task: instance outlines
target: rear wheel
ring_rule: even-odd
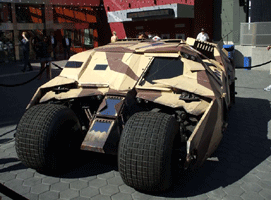
[[[136,189],[143,191],[163,191],[169,188],[172,182],[172,154],[174,139],[178,132],[178,124],[175,119],[175,118],[170,115],[164,113],[146,112],[141,112],[135,114],[128,120],[122,133],[119,146],[118,159],[119,172],[124,182],[128,185]]]
[[[40,105],[34,106],[27,110],[19,122],[16,134],[15,145],[17,154],[22,163],[28,167],[41,171],[62,170],[65,164],[69,164],[79,151],[83,137],[80,124],[78,119],[74,112],[69,108],[61,105],[49,104],[42,104]]]

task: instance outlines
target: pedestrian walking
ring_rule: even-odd
[[[70,55],[71,40],[68,36],[68,35],[67,33],[63,39],[62,38],[62,42],[64,53],[64,57],[65,59],[69,59]],[[68,58],[67,56],[68,54]]]
[[[41,44],[40,51],[41,58],[40,60],[41,62],[40,75],[38,79],[40,80],[42,76],[42,72],[46,66],[46,71],[47,79],[51,79],[52,78],[51,71],[51,62],[52,58],[51,57],[52,47],[51,42],[47,36],[44,36]]]
[[[51,32],[51,38],[52,52],[53,56],[51,56],[55,59],[53,60],[56,60],[56,54],[57,40],[55,36],[54,37],[54,32]]]
[[[199,40],[204,41],[208,41],[209,39],[209,37],[207,33],[206,33],[204,28],[202,28],[200,33],[198,34],[196,39]]]
[[[118,39],[116,31],[113,31],[113,34],[111,38],[111,43],[113,43],[117,41]]]
[[[24,73],[26,70],[27,66],[29,66],[29,71],[32,71],[33,69],[33,68],[30,63],[29,60],[30,47],[29,42],[28,36],[26,32],[23,32],[22,35],[23,38],[21,42],[22,46],[23,54],[23,58],[24,66],[22,70]]]

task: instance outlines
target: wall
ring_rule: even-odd
[[[252,46],[247,46],[235,45],[234,62],[237,67],[243,67],[244,65],[244,57],[252,57]]]
[[[153,6],[171,4],[177,3],[181,4],[194,5],[194,0],[104,0],[104,5],[106,12],[113,11],[125,10],[130,9],[146,7]]]
[[[266,22],[271,21],[271,11],[270,13],[271,0],[251,0],[251,22]]]
[[[186,38],[188,36],[193,37],[194,33],[192,29],[194,28],[194,20],[188,19],[179,19],[181,18],[176,19],[172,18],[173,19],[165,19],[161,20],[158,18],[154,19],[147,19],[139,21],[121,22],[111,22],[110,24],[111,32],[116,31],[118,38],[123,39],[127,37],[136,37],[141,31],[154,33],[163,34],[170,34],[170,38],[175,38],[177,33],[181,34],[185,34]],[[104,6],[106,13],[111,12],[140,8],[148,7],[153,6],[165,5],[176,4],[194,5],[194,0],[104,0]],[[183,24],[179,26],[185,26],[180,28],[179,27],[175,28],[175,24]],[[136,27],[141,27],[137,30]],[[143,29],[140,28],[143,27]]]
[[[233,19],[233,26],[232,41],[236,44],[240,44],[240,24],[243,22],[247,22],[247,4],[245,3],[241,4],[242,0],[238,0],[234,0],[233,9],[233,14],[234,12]],[[246,0],[243,0],[244,1]]]
[[[194,29],[193,28],[193,19],[187,18],[183,18],[185,19],[164,19],[152,21],[147,21],[127,22],[123,23],[126,34],[128,38],[136,38],[139,33],[143,31],[148,34],[149,33],[153,33],[151,34],[157,33],[160,37],[164,36],[161,34],[168,34],[170,39],[171,38],[176,38],[176,34],[183,34],[186,36],[184,37],[191,36],[192,34]]]
[[[216,1],[214,0],[214,41],[218,41],[222,39],[227,42],[228,41],[236,43],[234,44],[239,44],[240,42],[240,23],[243,22],[247,22],[247,5],[246,0],[228,0]]]
[[[238,45],[235,46],[234,62],[237,67],[243,67],[244,65],[244,57],[251,57],[251,66],[253,66],[261,64],[271,60],[271,50],[269,51],[267,51],[266,47],[245,46]],[[250,69],[253,70],[267,71],[271,70],[271,63],[255,68]]]
[[[77,1],[73,0],[35,0],[35,2],[33,1],[22,1],[22,3],[0,3],[0,30],[4,32],[7,31],[11,31],[14,36],[12,41],[16,59],[17,60],[21,59],[20,45],[21,35],[21,31],[27,31],[31,37],[40,33],[39,35],[45,34],[49,35],[51,31],[54,32],[58,40],[58,51],[61,55],[61,40],[65,31],[71,32],[72,44],[73,44],[71,50],[75,53],[91,48],[106,44],[110,41],[111,34],[109,25],[107,22],[106,14],[103,6],[100,6],[100,0],[81,0]],[[36,56],[31,47],[30,55],[32,59]],[[88,41],[93,41],[93,45],[90,45]],[[4,2],[11,0],[2,0]]]
[[[267,51],[266,47],[253,47],[252,50],[252,66],[258,65],[271,60],[271,51]],[[269,62],[269,64],[256,68],[252,69],[254,70],[258,70],[269,71],[271,69],[271,65]]]
[[[195,9],[194,28],[194,32],[192,36],[192,37],[196,37],[197,35],[197,34],[201,32],[201,28],[204,28],[206,33],[208,34],[211,40],[213,40],[213,16],[214,0],[203,0],[205,1],[199,0],[195,0]]]

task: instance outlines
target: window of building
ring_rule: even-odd
[[[93,48],[93,29],[76,29],[72,30],[66,29],[64,31],[64,37],[67,34],[70,39],[71,37],[72,42],[72,46],[74,46],[76,48],[80,47],[84,47],[88,49],[91,48]]]
[[[161,38],[164,39],[170,39],[170,34],[161,34]]]
[[[7,62],[15,59],[14,48],[13,31],[5,31],[1,32],[0,30],[0,63],[3,62]]]
[[[79,30],[74,30],[74,38],[73,39],[74,43],[74,47],[81,47],[83,42],[83,37],[82,36],[83,30],[81,29],[77,29]]]
[[[43,5],[25,4],[17,4],[15,5],[17,22],[20,23],[43,23],[44,19],[43,8],[44,7]]]
[[[93,48],[93,29],[84,29],[84,44],[86,48]]]
[[[12,17],[11,4],[9,3],[0,3],[0,22],[6,23],[8,22],[12,22]]]
[[[177,33],[176,35],[176,39],[181,39],[185,40],[185,34]]]
[[[68,37],[72,39],[72,30],[66,29],[64,29],[64,36],[68,35]]]

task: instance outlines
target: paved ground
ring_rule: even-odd
[[[0,88],[1,99],[0,128],[0,191],[3,200],[9,199],[7,189],[3,190],[4,187],[10,188],[27,199],[91,199],[96,200],[101,199],[126,200],[133,199],[138,200],[153,199],[203,199],[226,199],[230,200],[247,199],[256,200],[271,199],[271,120],[271,111],[270,107],[271,93],[262,89],[271,84],[271,77],[267,71],[254,71],[236,70],[237,78],[236,89],[238,93],[235,106],[231,110],[229,118],[229,126],[219,147],[211,159],[204,164],[199,170],[182,174],[169,192],[157,194],[143,194],[125,185],[120,177],[117,168],[116,157],[86,152],[82,155],[85,161],[79,164],[70,171],[60,176],[46,176],[24,166],[18,161],[14,146],[14,140],[13,136],[17,123],[24,111],[26,105],[38,86],[45,82],[45,78],[41,81],[35,81],[27,85],[14,88]],[[22,74],[17,66],[4,66],[0,65],[0,83],[12,83],[33,77],[38,71]],[[54,70],[54,75],[58,74],[60,70]],[[65,64],[65,60],[58,63]],[[17,195],[12,198],[18,199]]]

